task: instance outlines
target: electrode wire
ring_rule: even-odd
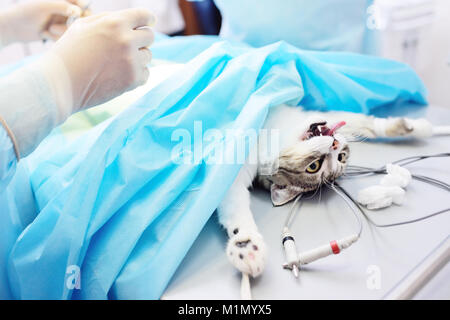
[[[348,166],[345,176],[349,178],[367,176],[378,174],[387,174],[386,166],[376,169],[360,166],[354,166]],[[427,159],[433,158],[450,157],[450,153],[441,153],[441,154],[422,156],[418,156],[410,157],[393,162],[393,163],[402,167],[413,163]],[[443,189],[450,192],[450,184],[437,179],[421,175],[412,174],[412,178],[435,186]]]
[[[378,228],[386,228],[399,226],[411,224],[425,220],[445,213],[450,212],[450,208],[445,209],[416,219],[408,220],[395,223],[388,224],[382,225],[375,222],[370,218],[366,212],[359,204],[344,188],[337,184],[335,184],[354,204],[365,217],[371,224]]]
[[[363,225],[361,217],[357,213],[357,209],[354,202],[351,198],[347,197],[346,194],[338,190],[334,184],[327,184],[328,187],[344,200],[347,205],[351,210],[354,216],[358,223],[358,227],[359,229],[357,234],[359,238],[362,233],[363,229]],[[302,204],[301,200],[304,194],[300,194],[295,200],[292,206],[285,223],[284,230],[289,230],[296,215],[300,210]]]
[[[341,192],[338,188],[340,188],[337,184],[338,189],[335,184],[336,183],[333,183],[328,185],[329,189],[330,188],[343,199],[352,212],[358,222],[359,226],[358,237],[359,239],[363,231],[363,223],[360,215],[357,214],[357,208],[355,208],[355,203],[352,199],[348,197],[347,193]]]
[[[294,214],[297,210],[295,210],[297,206],[298,202],[299,203],[303,196],[303,194],[300,194],[295,200],[291,208],[285,223],[284,229],[285,228],[289,229],[291,226],[294,219],[295,214]],[[301,206],[302,203],[300,203],[298,210],[299,210]]]

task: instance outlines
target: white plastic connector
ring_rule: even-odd
[[[303,253],[299,254],[299,265],[305,265],[315,261],[326,257],[332,255],[336,255],[345,249],[349,248],[352,244],[356,243],[359,239],[359,235],[355,234],[337,241],[333,241],[328,244],[322,246]]]
[[[282,238],[284,250],[285,251],[286,263],[283,267],[286,269],[292,270],[293,274],[297,279],[299,275],[299,260],[297,252],[297,249],[294,238],[287,227],[284,227]]]
[[[436,136],[446,135],[450,135],[450,126],[436,126],[434,127],[433,128],[433,135]]]
[[[251,288],[249,275],[245,273],[242,273],[241,288],[241,299],[244,300],[252,300]]]

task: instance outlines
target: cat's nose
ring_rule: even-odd
[[[338,140],[335,139],[333,143],[332,148],[333,150],[337,150],[338,149],[340,144]]]

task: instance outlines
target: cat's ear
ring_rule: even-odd
[[[285,187],[281,187],[275,184],[271,184],[271,196],[272,202],[275,207],[282,206],[291,201],[301,194],[301,191],[296,188],[289,186]]]

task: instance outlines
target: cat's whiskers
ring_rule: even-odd
[[[326,179],[325,178],[324,183],[325,185],[331,188],[334,184],[334,182],[331,182]]]
[[[320,189],[319,196],[319,205],[321,203],[322,195],[322,189],[323,185],[321,185],[319,189]]]
[[[319,204],[321,199],[322,189],[323,185],[324,185],[330,188],[332,183],[329,181],[328,180],[325,176],[322,176],[322,182],[320,188],[320,195]]]
[[[345,133],[347,134],[343,134],[344,138],[350,143],[359,143],[364,142],[369,139],[369,138],[363,135],[359,134]]]
[[[306,198],[306,200],[309,199],[311,199],[315,197],[319,191],[320,187],[321,186],[319,186],[310,197]]]

